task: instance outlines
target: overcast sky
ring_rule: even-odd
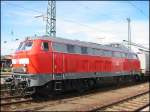
[[[122,40],[128,40],[127,23],[126,17],[130,17],[131,21],[131,27],[132,33],[131,31],[132,42],[139,43],[144,46],[149,47],[149,5],[148,1],[74,1],[76,2],[70,1],[57,1],[56,4],[57,9],[56,10],[56,19],[57,17],[56,24],[56,36],[71,39],[86,41],[95,42],[103,44],[103,43],[118,42],[122,42]],[[1,51],[2,55],[13,53],[18,46],[19,42],[27,36],[40,35],[45,35],[45,21],[41,18],[36,18],[34,17],[42,14],[46,15],[47,5],[47,1],[1,1]],[[20,41],[14,41],[17,37]],[[4,43],[5,40],[8,43]]]

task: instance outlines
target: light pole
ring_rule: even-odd
[[[131,22],[130,18],[127,18],[128,24],[128,47],[131,52],[131,31],[130,22]]]

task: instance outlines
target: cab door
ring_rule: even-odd
[[[54,68],[53,69],[54,73],[62,73],[63,71],[63,67],[64,69],[63,64],[63,56],[64,58],[63,53],[57,52],[53,52],[53,66]]]
[[[40,44],[41,49],[40,47],[41,50],[39,51],[37,59],[38,59],[38,63],[39,67],[37,68],[39,68],[41,73],[47,74],[52,73],[52,55],[51,42],[46,40],[43,40],[40,42],[41,46]]]

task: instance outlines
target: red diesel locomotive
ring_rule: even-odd
[[[85,88],[89,88],[93,87],[96,83],[96,81],[102,78],[112,77],[116,79],[119,78],[129,78],[129,79],[137,77],[140,75],[140,63],[136,54],[130,51],[125,47],[118,44],[103,45],[94,43],[78,41],[79,40],[71,40],[59,38],[54,38],[46,36],[39,37],[35,37],[27,38],[25,41],[21,42],[16,52],[13,54],[12,63],[13,78],[12,82],[15,87],[22,87],[28,93],[48,94],[53,91],[57,91],[66,90],[71,88],[79,90],[84,90]]]

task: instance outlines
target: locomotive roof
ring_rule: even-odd
[[[49,40],[55,42],[67,44],[77,45],[82,46],[93,48],[102,49],[114,51],[117,51],[129,53],[133,53],[136,54],[133,52],[128,50],[128,48],[126,48],[126,47],[122,45],[117,47],[116,46],[115,48],[113,44],[105,45],[100,44],[96,43],[82,41],[76,40],[65,39],[63,38],[57,37],[53,38],[55,37],[45,36],[39,36],[37,37],[31,37],[27,39],[32,40],[38,39],[45,40]]]

